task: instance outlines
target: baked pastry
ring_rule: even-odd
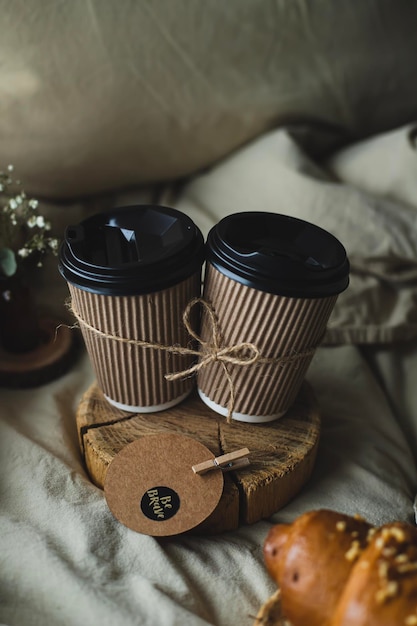
[[[289,525],[280,524],[272,527],[264,546],[265,563],[270,574],[281,589],[281,602],[283,614],[295,626],[328,626],[335,610],[342,589],[348,578],[355,558],[366,545],[368,533],[371,527],[366,521],[326,510],[305,513]]]
[[[417,626],[417,528],[404,523],[396,522],[382,527],[375,532],[366,549],[355,563],[342,592],[330,626]]]
[[[303,514],[290,525],[281,524],[273,526],[264,544],[265,563],[270,574],[279,587],[282,615],[294,626],[417,626],[417,528],[399,521],[376,529],[360,517],[352,517],[328,510],[319,510]]]

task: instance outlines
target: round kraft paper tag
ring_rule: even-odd
[[[109,507],[115,517],[126,526],[138,532],[154,536],[168,536],[182,533],[195,527],[207,518],[215,510],[223,491],[224,480],[222,470],[213,470],[202,475],[194,473],[192,466],[215,458],[214,454],[202,444],[188,436],[173,434],[144,436],[123,448],[113,459],[107,471],[104,487],[105,496]]]

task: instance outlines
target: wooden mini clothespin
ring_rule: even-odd
[[[229,471],[239,469],[250,464],[250,462],[247,456],[250,452],[247,447],[241,449],[192,466],[193,472],[200,475],[204,474],[209,471],[216,469],[220,469],[223,471]]]

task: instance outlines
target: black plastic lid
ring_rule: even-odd
[[[95,215],[74,226],[67,227],[64,241],[60,249],[59,260],[59,270],[65,279],[80,289],[104,295],[134,295],[159,291],[179,283],[201,269],[204,259],[204,242],[202,234],[190,218],[179,211],[167,207],[146,205],[115,208],[111,211]]]
[[[207,260],[218,270],[230,278],[247,286],[273,294],[291,297],[316,298],[338,294],[347,288],[349,281],[349,264],[345,249],[335,237],[326,231],[308,222],[292,217],[266,212],[246,212],[229,215],[218,223],[209,233],[207,243]]]

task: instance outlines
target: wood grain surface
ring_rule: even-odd
[[[269,517],[280,509],[296,495],[310,477],[315,461],[320,433],[320,417],[317,402],[310,386],[305,382],[294,404],[285,416],[278,420],[264,424],[250,424],[239,422],[228,423],[225,418],[212,411],[194,394],[180,404],[168,410],[151,414],[126,413],[115,408],[109,404],[96,384],[92,385],[85,393],[78,407],[77,416],[77,425],[81,450],[91,479],[98,487],[103,488],[106,471],[115,455],[126,445],[144,436],[166,433],[183,434],[196,439],[217,456],[245,447],[250,449],[250,466],[224,474],[225,481],[223,494],[216,509],[195,531],[208,534],[233,530],[241,524],[250,524]]]

